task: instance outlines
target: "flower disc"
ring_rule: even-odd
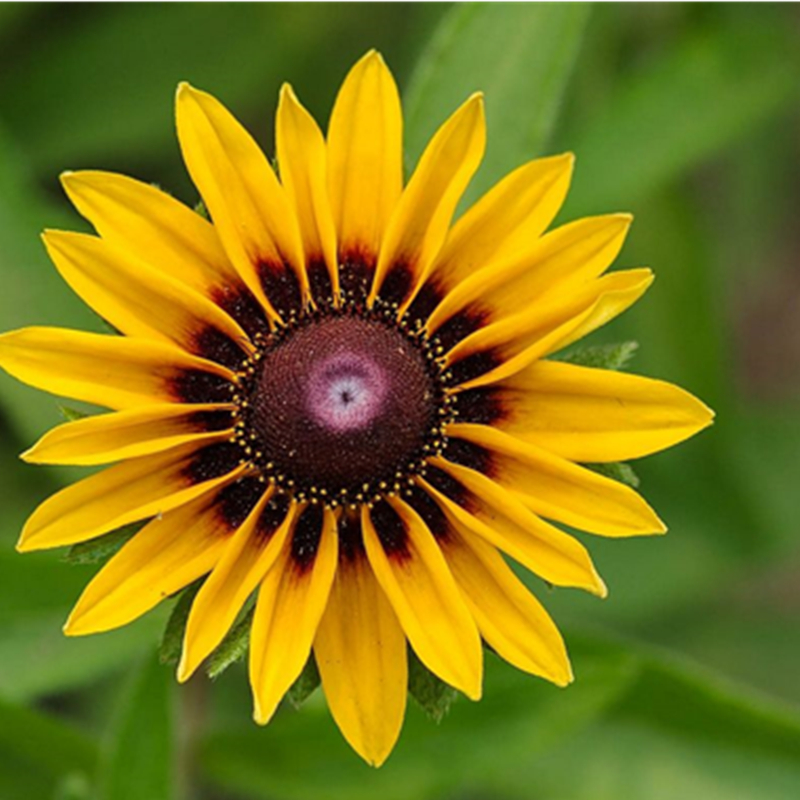
[[[348,315],[317,318],[292,331],[263,352],[260,372],[252,390],[250,427],[266,461],[273,463],[275,470],[308,491],[324,490],[329,494],[357,491],[382,479],[391,483],[422,450],[436,417],[439,389],[422,350],[394,326],[380,320]]]

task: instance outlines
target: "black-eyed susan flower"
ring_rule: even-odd
[[[482,694],[482,641],[517,668],[565,686],[573,677],[556,625],[503,559],[505,553],[554,586],[580,587],[602,597],[607,592],[584,546],[556,524],[611,537],[661,533],[665,526],[635,490],[581,465],[637,458],[673,445],[710,424],[711,412],[691,395],[665,382],[547,359],[616,316],[638,299],[653,281],[648,269],[609,272],[632,220],[623,213],[583,219],[546,232],[567,193],[573,165],[571,154],[535,160],[512,172],[453,224],[455,208],[481,159],[486,141],[482,97],[474,94],[439,128],[404,187],[401,107],[395,83],[379,55],[370,52],[349,73],[335,103],[326,139],[287,85],[281,91],[276,130],[278,176],[253,139],[216,99],[183,83],[177,93],[177,130],[186,164],[212,221],[151,186],[112,173],[80,172],[63,175],[66,192],[99,235],[47,231],[44,244],[64,279],[120,336],[33,327],[0,336],[0,366],[35,387],[112,410],[55,427],[23,456],[30,463],[92,465],[120,462],[53,495],[29,517],[18,546],[24,552],[90,540],[132,522],[146,523],[89,583],[66,624],[67,634],[80,635],[121,627],[204,575],[186,626],[178,679],[185,682],[217,647],[249,602],[254,602],[248,664],[258,722],[266,723],[313,653],[331,712],[347,740],[369,762],[380,765],[394,746],[405,714],[408,644],[428,669],[473,700]]]

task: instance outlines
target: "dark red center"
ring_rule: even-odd
[[[330,493],[361,491],[364,484],[374,485],[380,481],[391,482],[415,458],[419,457],[437,417],[439,388],[423,352],[396,327],[381,320],[345,315],[317,318],[286,334],[282,340],[264,351],[261,371],[249,400],[252,409],[251,424],[264,460],[273,463],[275,472],[295,481],[299,489],[323,489]]]

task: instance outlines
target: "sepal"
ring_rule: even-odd
[[[432,720],[439,723],[443,720],[459,693],[435,675],[423,665],[411,648],[408,649],[408,690],[410,695]]]
[[[564,353],[553,356],[554,360],[592,368],[618,371],[626,369],[632,360],[639,346],[638,342],[633,341],[612,344],[585,346],[572,349]]]

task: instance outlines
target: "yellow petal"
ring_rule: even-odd
[[[460,283],[432,314],[428,324],[429,330],[434,331],[456,312],[467,309],[470,314],[495,321],[510,317],[520,312],[536,313],[538,306],[554,297],[556,302],[575,291],[578,286],[597,277],[610,267],[621,250],[632,221],[629,214],[613,214],[582,219],[558,228],[526,247],[505,251],[495,260]]]
[[[344,290],[367,291],[375,267],[384,232],[401,194],[403,181],[402,114],[399,95],[393,77],[380,55],[371,50],[352,67],[339,91],[331,115],[328,131],[328,188],[338,244],[339,278]]]
[[[564,642],[555,624],[540,603],[514,574],[494,547],[486,543],[478,536],[451,530],[441,544],[445,557],[486,642],[505,660],[522,670],[545,678],[562,687],[571,682],[573,677]]]
[[[91,416],[61,425],[48,432],[31,448],[20,456],[28,463],[45,464],[65,464],[87,466],[104,464],[156,453],[193,441],[198,442],[218,438],[221,431],[232,431],[233,421],[231,414],[235,407],[231,405],[198,405],[160,404],[125,410],[111,414]]]
[[[462,389],[485,385],[512,375],[540,358],[562,349],[618,316],[639,299],[652,283],[653,275],[649,268],[614,272],[584,284],[565,294],[556,293],[533,304],[530,309],[482,328],[461,341],[447,355],[448,364],[454,365]],[[491,360],[488,369],[482,366],[476,376],[463,372],[468,358],[487,353]]]
[[[711,424],[714,412],[687,392],[669,383],[640,376],[550,361],[539,361],[498,384],[504,417],[495,424],[515,436],[573,461],[586,462],[610,462],[641,457],[681,442]]]
[[[563,339],[551,342],[544,356],[556,352],[583,338],[614,319],[637,301],[651,286],[656,277],[648,267],[611,273],[596,281],[603,286],[598,297],[587,313],[580,316],[580,324],[571,328]]]
[[[291,541],[286,542],[280,555],[263,580],[260,589],[251,631],[249,655],[249,671],[254,700],[254,717],[257,723],[265,724],[270,720],[283,696],[301,672],[310,655],[315,634],[327,602],[337,564],[336,521],[332,511],[313,506],[306,509],[297,522]]]
[[[289,310],[299,307],[308,290],[298,224],[285,193],[265,156],[255,141],[222,104],[210,95],[183,83],[178,88],[176,107],[178,134],[183,155],[191,177],[201,194],[229,257],[252,292],[272,311]]]
[[[24,526],[17,548],[21,552],[62,546],[88,540],[127,524],[162,514],[192,500],[217,485],[221,485],[242,472],[244,468],[239,463],[239,446],[226,443],[200,445],[194,443],[160,454],[132,459],[77,482],[58,492],[42,503],[33,513]]]
[[[381,248],[375,279],[370,296],[372,301],[379,292],[386,299],[401,303],[410,299],[417,284],[428,271],[444,242],[457,204],[482,159],[486,141],[484,105],[482,95],[474,94],[440,128],[426,148],[389,222]]]
[[[604,598],[608,591],[596,570],[587,551],[577,540],[539,518],[518,499],[487,477],[467,468],[437,458],[431,460],[431,464],[456,479],[467,491],[464,499],[452,499],[443,491],[439,491],[435,475],[429,472],[427,480],[417,479],[418,483],[435,499],[451,523],[458,529],[477,534],[553,585],[581,588]]]
[[[305,252],[308,276],[312,291],[316,299],[335,296],[338,292],[337,245],[336,234],[327,186],[327,153],[324,138],[316,122],[299,101],[289,85],[285,84],[281,90],[276,122],[276,148],[282,184],[298,220]]]
[[[226,402],[230,396],[225,384],[235,378],[232,372],[216,363],[189,355],[173,345],[55,328],[31,327],[0,335],[0,367],[16,378],[38,389],[109,408],[122,409],[174,400],[187,399],[185,381],[199,375],[207,376],[214,385],[214,401]]]
[[[490,453],[489,471],[493,478],[516,494],[534,513],[579,529],[606,536],[628,536],[666,532],[665,526],[641,496],[630,487],[559,457],[489,426],[469,424],[455,424],[448,427],[447,434],[474,443]]]
[[[204,494],[195,500],[148,523],[106,564],[84,590],[65,627],[66,635],[83,635],[117,628],[141,616],[163,600],[191,583],[214,568],[240,519],[242,504],[256,502],[255,479],[245,479],[240,482],[227,483]]]
[[[451,294],[457,286],[480,271],[493,272],[497,264],[509,257],[529,252],[536,247],[539,237],[551,222],[561,206],[568,190],[574,163],[572,153],[553,157],[534,160],[510,173],[488,192],[455,223],[434,263],[426,282],[437,297],[444,298],[443,304],[449,304]]]
[[[291,532],[297,513],[297,506],[293,501],[288,507],[272,498],[271,493],[267,491],[228,543],[223,555],[195,598],[187,623],[181,660],[178,669],[178,681],[186,682],[202,662],[219,644],[235,621],[238,613],[280,554]]]
[[[182,282],[211,299],[227,285],[240,282],[221,245],[213,225],[198,214],[169,195],[153,186],[122,175],[99,171],[63,172],[61,179],[64,189],[79,212],[89,220],[103,239],[130,252],[135,258],[159,269],[164,273]]]
[[[337,724],[348,743],[372,766],[378,767],[387,759],[399,736],[405,714],[408,674],[405,636],[389,601],[377,582],[362,547],[353,548],[353,553],[340,545],[339,565],[325,612],[321,620],[314,643],[314,651],[328,705]],[[360,545],[360,531],[351,530],[352,535],[357,536]],[[340,538],[349,532],[340,530]]]
[[[62,231],[47,231],[43,237],[48,253],[64,279],[84,301],[115,328],[124,334],[174,343],[192,354],[218,361],[235,370],[254,350],[243,329],[214,303],[181,282],[130,256],[127,252],[93,236]]]
[[[365,506],[361,512],[365,548],[376,578],[389,599],[409,641],[422,662],[443,680],[475,700],[480,699],[482,678],[482,649],[477,628],[434,538],[417,513],[402,501],[392,499],[390,507],[387,503],[380,504],[370,513]]]

